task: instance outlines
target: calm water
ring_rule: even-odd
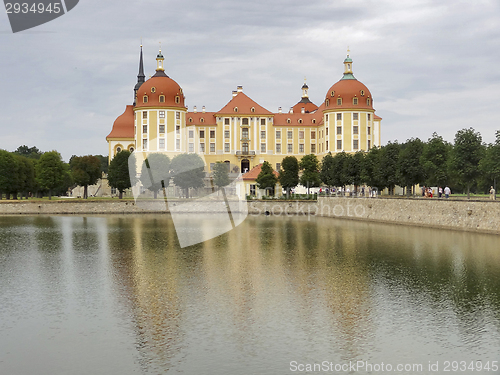
[[[0,375],[51,374],[221,374],[293,374],[292,365],[322,363],[345,364],[351,361],[366,361],[372,364],[423,364],[423,371],[398,373],[445,374],[445,361],[490,361],[500,361],[500,237],[448,231],[343,221],[318,218],[250,217],[238,228],[213,240],[184,249],[179,249],[171,218],[166,216],[39,217],[0,217]],[[490,374],[500,372],[491,370],[479,372],[469,370],[458,373]],[[428,371],[429,362],[438,365],[438,371]]]

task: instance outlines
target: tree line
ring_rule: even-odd
[[[103,173],[108,171],[108,158],[102,155],[72,156],[69,163],[65,163],[57,151],[42,152],[36,147],[29,147],[24,145],[12,152],[0,149],[0,198],[12,199],[25,198],[35,196],[39,197],[48,196],[50,200],[53,195],[65,195],[69,189],[78,185],[84,186],[84,198],[87,198],[87,187],[96,183]]]
[[[485,192],[500,179],[500,131],[496,132],[495,143],[483,144],[481,134],[472,128],[459,130],[456,134],[453,145],[445,141],[435,132],[426,143],[417,138],[408,139],[405,143],[391,142],[384,146],[371,148],[368,152],[359,151],[353,154],[343,152],[325,155],[321,161],[314,155],[306,155],[299,161],[293,156],[285,157],[282,162],[278,178],[274,174],[271,165],[266,161],[256,181],[260,189],[273,189],[278,181],[288,193],[299,184],[309,188],[318,187],[323,184],[329,187],[342,187],[354,185],[356,189],[363,184],[382,190],[387,188],[390,194],[394,194],[394,187],[399,186],[404,188],[407,195],[415,194],[415,185],[450,187],[454,192],[466,192],[469,198],[471,192]]]

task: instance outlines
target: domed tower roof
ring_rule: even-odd
[[[106,138],[108,140],[115,138],[129,138],[134,139],[134,114],[132,105],[127,105],[125,110],[123,114],[119,116],[115,121],[113,125],[112,130]]]
[[[345,70],[342,79],[333,85],[326,94],[325,101],[325,110],[346,109],[366,109],[373,110],[373,99],[371,93],[368,88],[354,77],[352,69],[352,60],[348,54],[344,62]]]
[[[165,74],[163,67],[164,58],[160,50],[156,59],[157,61],[157,67],[156,72],[153,76],[140,86],[137,92],[137,101],[136,108],[158,107],[159,106],[185,108],[184,96],[182,89],[179,84]]]

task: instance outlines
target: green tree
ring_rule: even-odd
[[[230,166],[228,163],[217,161],[214,166],[213,177],[213,181],[214,183],[219,189],[230,184],[229,171]]]
[[[204,168],[204,163],[200,156],[196,154],[190,154],[184,153],[176,156],[172,159],[171,166],[171,174],[173,177],[174,184],[184,190],[186,198],[189,198],[189,188],[200,188],[204,186],[204,179],[205,175]]]
[[[268,195],[274,196],[274,192],[277,181],[278,183],[278,178],[275,173],[270,163],[265,160],[261,167],[261,171],[257,177],[256,180],[259,189],[265,189],[271,193]]]
[[[333,185],[337,187],[341,187],[345,188],[345,185],[349,183],[349,178],[348,174],[349,166],[348,167],[350,155],[343,151],[336,154],[333,159],[333,168],[335,172],[333,179]]]
[[[479,132],[475,132],[473,128],[459,130],[456,134],[453,148],[451,154],[450,161],[451,173],[455,174],[460,182],[466,186],[468,199],[470,199],[470,189],[472,185],[479,176],[481,172],[479,166],[481,160],[484,152],[484,148],[482,144],[482,138]]]
[[[362,171],[364,159],[364,152],[359,151],[354,154],[347,154],[347,158],[343,168],[345,168],[344,173],[347,183],[355,186],[355,190],[357,191],[357,187],[363,183],[362,175]]]
[[[380,190],[384,189],[383,178],[381,172],[381,166],[380,161],[382,153],[380,147],[372,147],[366,154],[363,161],[362,175],[362,179],[367,185]]]
[[[101,164],[101,171],[106,174],[108,173],[109,161],[109,160],[108,156],[98,155],[94,155],[100,160]]]
[[[29,147],[25,145],[21,146],[19,146],[13,153],[22,156],[24,156],[31,159],[40,159],[40,158],[43,153],[36,147]]]
[[[423,183],[425,178],[424,169],[421,163],[421,157],[423,153],[424,145],[420,139],[416,138],[412,138],[405,143],[401,145],[401,148],[398,160],[397,168],[398,178],[401,185],[406,187],[407,196],[409,196],[412,189],[416,184]]]
[[[154,199],[156,199],[158,190],[162,189],[164,197],[166,196],[165,190],[168,186],[170,182],[170,168],[171,162],[169,157],[161,153],[151,153],[142,165],[140,180],[143,186],[154,193]]]
[[[88,155],[79,157],[77,156],[72,156],[69,163],[71,170],[74,183],[81,186],[84,186],[84,194],[83,198],[86,199],[88,198],[88,185],[94,185],[101,176],[101,163],[100,159],[95,156]]]
[[[56,151],[51,151],[43,154],[38,161],[36,165],[36,180],[41,189],[48,190],[49,198],[51,200],[52,192],[53,190],[59,187],[63,184],[65,176],[65,168],[60,154]]]
[[[315,154],[310,154],[302,157],[300,162],[299,167],[302,171],[302,175],[300,177],[300,184],[307,187],[307,191],[308,195],[311,187],[319,187],[321,183],[320,173],[319,169],[319,161]]]
[[[442,137],[435,133],[432,136],[424,146],[420,160],[425,176],[425,184],[428,186],[445,186],[448,182],[448,172],[447,170],[449,154],[451,149],[451,145],[445,142]]]
[[[397,168],[400,150],[400,146],[397,142],[389,142],[385,147],[384,145],[381,149],[380,163],[381,179],[384,187],[387,187],[389,190],[389,194],[393,196],[395,186],[399,184],[400,182],[398,178]]]
[[[2,197],[2,193],[6,193],[6,198],[9,199],[10,198],[10,194],[14,187],[17,181],[18,164],[15,159],[13,154],[9,152],[4,150],[0,150],[0,200]]]
[[[496,131],[496,139],[494,143],[488,145],[485,154],[480,163],[480,169],[485,177],[489,183],[493,185],[496,191],[496,182],[500,180],[500,131]]]
[[[119,199],[123,199],[123,192],[127,189],[131,187],[128,160],[131,154],[129,151],[125,150],[116,154],[116,155],[111,161],[108,171],[108,181],[110,186],[117,189],[119,192]]]
[[[287,197],[289,197],[290,189],[294,188],[298,185],[299,181],[299,164],[297,158],[293,156],[287,156],[282,160],[281,167],[278,178],[282,188],[286,189]]]
[[[35,185],[35,175],[33,159],[28,158],[17,154],[14,154],[15,159],[17,164],[17,173],[15,179],[15,186],[12,190],[13,198],[17,200],[17,194],[21,192],[21,200],[24,193],[25,198],[28,199],[28,193],[34,189]]]
[[[335,185],[335,163],[334,158],[331,153],[330,151],[328,154],[323,157],[321,164],[320,178],[323,183],[329,187],[331,187]]]

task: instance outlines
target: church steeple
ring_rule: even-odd
[[[143,63],[143,56],[142,43],[140,47],[141,49],[140,55],[139,72],[137,78],[137,83],[134,88],[134,107],[136,104],[137,92],[140,87],[145,81],[145,77]]]

